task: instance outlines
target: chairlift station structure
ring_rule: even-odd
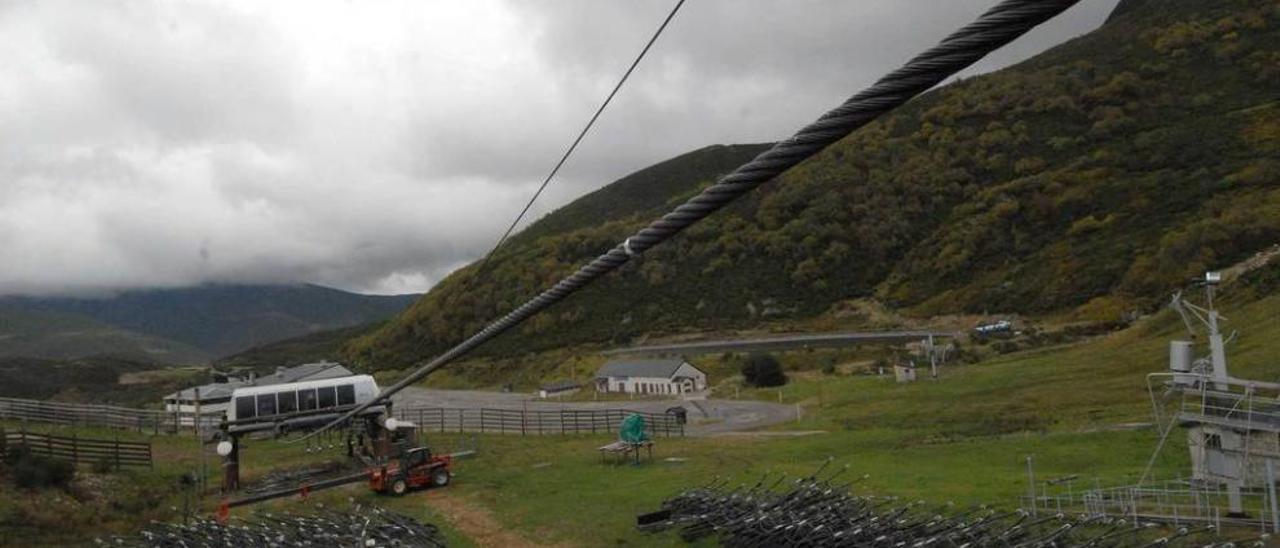
[[[1173,420],[1186,429],[1192,467],[1192,480],[1225,487],[1228,494],[1229,516],[1244,516],[1241,490],[1264,487],[1273,490],[1275,482],[1275,461],[1280,458],[1280,384],[1235,378],[1229,372],[1225,346],[1236,335],[1224,336],[1220,324],[1225,320],[1213,306],[1214,291],[1221,278],[1217,273],[1207,273],[1204,281],[1208,307],[1200,307],[1186,300],[1180,292],[1174,295],[1171,306],[1182,318],[1192,336],[1196,335],[1195,323],[1202,324],[1208,344],[1208,356],[1196,358],[1192,341],[1176,340],[1169,342],[1169,373],[1151,375],[1152,379],[1163,378],[1167,396],[1180,396]],[[1158,397],[1151,385],[1153,404],[1159,418]],[[1275,501],[1270,501],[1274,511]]]

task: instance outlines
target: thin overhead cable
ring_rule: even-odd
[[[345,421],[423,378],[432,372],[570,295],[637,256],[711,214],[882,115],[892,110],[1074,5],[1079,0],[1005,0],[974,21],[802,129],[789,139],[780,142],[679,206],[546,290],[382,391],[377,398],[357,407],[315,433],[321,432]]]
[[[678,0],[669,13],[619,80],[551,170],[536,191],[490,251],[483,258],[473,277],[478,277],[490,259],[510,236],[514,230],[562,167],[619,91],[684,4],[685,0]]]

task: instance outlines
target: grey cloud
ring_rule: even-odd
[[[224,2],[180,3],[139,0],[117,3],[31,2],[0,3],[0,174],[0,293],[61,293],[207,282],[311,282],[382,293],[424,289],[491,246],[670,7],[672,2],[488,0],[464,3]],[[690,0],[533,213],[535,218],[585,192],[667,157],[713,143],[777,140],[984,9],[993,2]],[[980,72],[1006,65],[1098,25],[1117,0],[1087,0],[1067,15],[973,69]]]

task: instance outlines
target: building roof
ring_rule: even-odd
[[[680,357],[672,359],[651,359],[617,360],[606,363],[597,373],[597,377],[656,377],[671,378],[680,367],[688,362]]]
[[[545,391],[552,392],[581,388],[581,383],[573,380],[560,380],[541,385],[540,389]]]
[[[213,383],[186,389],[166,395],[164,399],[194,400],[197,387],[202,401],[214,399],[229,398],[236,388],[254,386],[265,386],[311,380],[318,380],[350,376],[354,373],[337,362],[322,361],[287,368],[279,366],[275,373],[256,377],[252,380],[237,379],[224,383]]]

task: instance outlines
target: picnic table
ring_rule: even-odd
[[[650,439],[636,442],[623,441],[619,440],[598,448],[602,458],[602,462],[607,462],[611,459],[615,459],[617,463],[625,462],[629,456],[633,457],[635,463],[639,463],[641,451],[647,449],[648,459],[652,460],[653,454],[653,443]]]

